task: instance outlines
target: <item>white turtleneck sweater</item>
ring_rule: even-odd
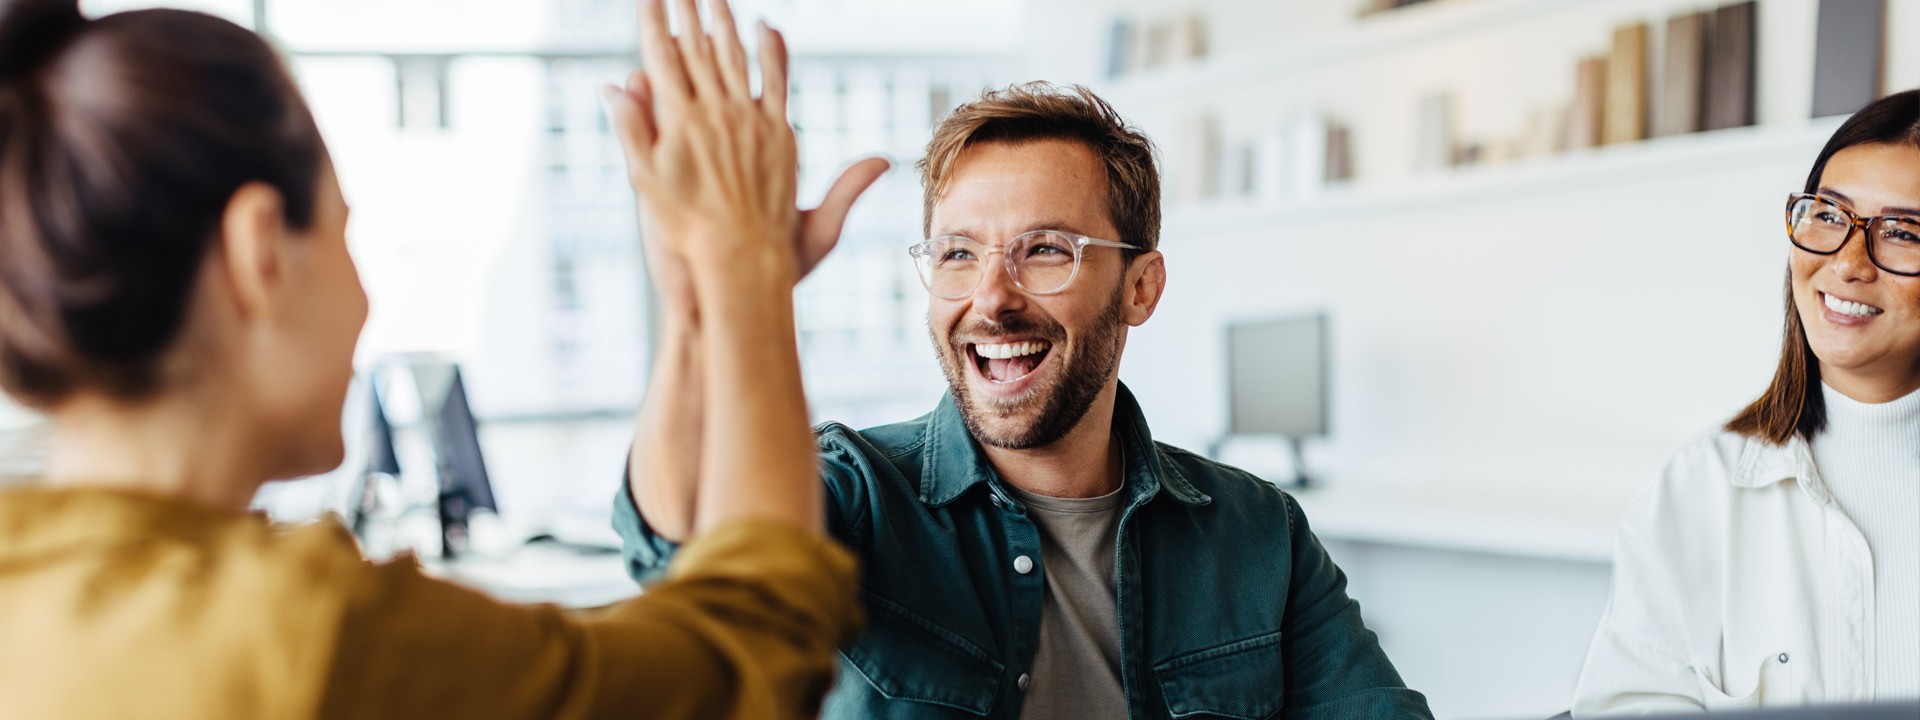
[[[1872,556],[1874,595],[1874,687],[1877,700],[1920,697],[1920,391],[1885,404],[1860,403],[1823,384],[1828,427],[1811,441],[1811,449],[1817,470],[1842,510],[1863,532]]]

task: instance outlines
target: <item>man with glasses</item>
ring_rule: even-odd
[[[1250,474],[1153,441],[1139,406],[1116,375],[1128,329],[1149,320],[1165,288],[1166,266],[1158,249],[1159,183],[1150,142],[1091,92],[1035,83],[989,93],[942,121],[922,163],[926,236],[908,251],[931,297],[927,325],[951,391],[931,414],[907,422],[859,431],[828,422],[817,433],[831,532],[861,555],[868,630],[842,653],[842,674],[822,713],[827,718],[1428,718],[1424,697],[1404,687],[1293,499]],[[683,358],[699,356],[698,318],[680,318],[663,351],[615,516],[636,579],[657,576],[691,526],[701,390]],[[818,239],[801,242],[803,256],[818,257]]]

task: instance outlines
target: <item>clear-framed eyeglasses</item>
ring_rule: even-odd
[[[1797,193],[1789,197],[1787,216],[1789,239],[1797,248],[1820,255],[1837,254],[1858,230],[1864,230],[1869,261],[1883,271],[1902,276],[1920,276],[1920,218],[1892,215],[1862,218],[1827,198],[1815,194]]]
[[[1016,236],[1002,247],[992,247],[962,236],[939,236],[917,243],[908,249],[922,283],[933,296],[948,300],[964,299],[973,293],[989,270],[987,256],[994,253],[1004,254],[1003,266],[1017,287],[1032,295],[1052,295],[1064,291],[1077,276],[1085,249],[1092,246],[1129,250],[1141,250],[1134,245],[1097,239],[1057,230],[1036,230]]]

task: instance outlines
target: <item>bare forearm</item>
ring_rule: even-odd
[[[660,537],[677,542],[691,536],[695,516],[704,415],[703,347],[697,324],[687,313],[669,312],[665,317],[656,358],[638,420],[629,465],[630,491],[649,527]]]
[[[702,484],[696,526],[710,529],[730,520],[748,518],[777,520],[816,530],[822,526],[822,494],[800,376],[793,317],[791,269],[769,261],[764,271],[711,273],[697,279],[705,357],[706,439],[701,458]]]

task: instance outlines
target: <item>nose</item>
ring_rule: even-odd
[[[1877,276],[1877,268],[1873,265],[1869,254],[1870,236],[1865,228],[1855,229],[1855,235],[1836,253],[1828,258],[1827,268],[1843,281],[1851,283],[1856,282],[1872,282]]]
[[[1027,296],[1015,283],[1004,262],[996,261],[1005,256],[995,252],[994,262],[985,263],[982,269],[983,275],[971,298],[971,312],[985,319],[997,322],[1003,317],[1018,314],[1026,309]]]

